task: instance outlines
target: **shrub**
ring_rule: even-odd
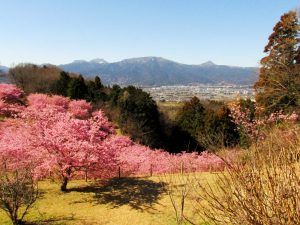
[[[14,225],[22,224],[25,216],[36,200],[39,193],[38,189],[37,182],[34,178],[31,168],[29,166],[24,168],[21,170],[10,171],[7,167],[3,165],[0,171],[0,209],[4,210],[7,214],[11,220]]]
[[[268,138],[262,141],[248,152],[248,159],[245,164],[237,163],[225,172],[219,174],[218,180],[214,185],[206,183],[199,183],[200,190],[197,197],[197,212],[213,224],[237,224],[251,225],[255,224],[274,225],[291,225],[300,223],[300,194],[299,190],[300,180],[299,166],[300,143],[299,126],[294,126],[291,128],[273,128],[267,135]]]

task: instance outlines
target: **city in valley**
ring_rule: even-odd
[[[173,101],[178,102],[190,100],[194,95],[200,99],[221,100],[231,100],[239,98],[247,99],[246,98],[254,99],[254,90],[252,86],[248,85],[191,85],[187,86],[181,85],[176,86],[171,86],[149,87],[143,87],[142,89],[150,94],[155,101]]]

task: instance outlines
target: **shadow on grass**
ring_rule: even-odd
[[[58,224],[56,223],[60,222],[58,223],[62,225],[70,221],[74,221],[74,216],[73,215],[69,216],[63,216],[53,217],[46,219],[39,220],[31,222],[24,222],[20,224],[27,225],[45,225]]]
[[[100,184],[96,184],[92,186],[73,188],[69,189],[69,191],[73,191],[89,193],[95,193],[94,200],[99,204],[110,204],[113,208],[122,206],[127,205],[134,209],[143,210],[148,208],[152,208],[154,204],[156,204],[161,197],[166,191],[166,184],[162,182],[157,183],[153,181],[140,178],[134,178],[114,178]]]

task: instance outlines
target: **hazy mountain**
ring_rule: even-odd
[[[0,83],[7,83],[8,81],[7,74],[5,73],[7,73],[9,68],[4,66],[1,66],[0,64]]]
[[[135,85],[147,86],[176,85],[184,85],[201,83],[206,84],[252,84],[258,79],[258,69],[254,67],[237,67],[221,65],[217,65],[210,61],[197,65],[189,65],[179,63],[158,57],[143,57],[139,58],[126,59],[118,62],[109,63],[102,59],[97,59],[89,61],[81,60],[76,60],[69,64],[60,65],[59,67],[66,71],[80,73],[86,76],[92,76],[99,75],[104,83],[108,84]]]
[[[8,72],[9,68],[4,66],[1,66],[0,64],[0,72],[3,72],[1,73],[6,72],[4,73]]]
[[[98,59],[94,59],[89,62],[94,63],[99,63],[97,64],[109,63],[103,59],[96,58]]]

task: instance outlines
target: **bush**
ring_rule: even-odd
[[[7,214],[11,220],[14,225],[22,224],[25,216],[30,208],[36,200],[38,196],[39,191],[38,190],[37,182],[34,178],[30,167],[23,168],[22,170],[10,171],[4,166],[2,166],[0,172],[0,209],[4,210]]]
[[[213,185],[199,182],[200,190],[197,197],[197,212],[209,220],[212,224],[237,224],[250,225],[256,224],[273,225],[291,225],[300,223],[300,194],[299,190],[300,180],[299,166],[300,144],[299,126],[294,126],[291,128],[273,128],[267,135],[266,139],[254,147],[248,152],[246,163],[237,163],[225,172],[219,174],[217,182]]]

